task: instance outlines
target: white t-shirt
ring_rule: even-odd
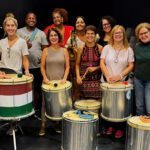
[[[117,75],[121,73],[128,65],[129,62],[134,62],[134,55],[133,51],[131,47],[129,47],[126,49],[119,50],[119,51],[114,49],[111,45],[106,45],[103,49],[101,55],[101,59],[105,59],[105,61],[106,67],[111,77],[112,76]],[[101,80],[103,82],[104,82],[102,78]]]
[[[24,55],[28,55],[29,54],[28,51],[27,45],[25,40],[21,38],[18,38],[18,39],[11,48],[9,48],[8,39],[7,37],[1,40],[0,41],[0,49],[1,57],[0,64],[0,68],[8,68],[13,70],[17,72],[22,72],[22,58]]]

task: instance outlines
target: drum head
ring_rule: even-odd
[[[99,101],[95,100],[87,99],[89,100],[84,100],[76,101],[75,103],[75,107],[78,109],[84,110],[88,110],[99,109],[101,104]]]
[[[139,116],[133,116],[135,117],[130,117],[132,118],[128,119],[128,121],[127,121],[130,126],[134,128],[137,128],[143,130],[150,130],[150,123],[143,122],[140,118]]]
[[[33,77],[24,75],[22,77],[18,77],[18,75],[16,74],[8,74],[9,77],[10,75],[10,79],[0,79],[0,85],[17,85],[27,83],[29,83],[33,81]]]
[[[50,91],[57,92],[58,91],[70,89],[72,86],[71,82],[68,81],[64,84],[61,83],[61,80],[53,80],[49,83],[51,84],[42,84],[42,89],[45,91]]]
[[[91,115],[93,115],[93,119],[87,119],[81,118],[79,114],[77,114],[77,111],[73,110],[71,111],[70,111],[63,113],[63,118],[71,121],[75,121],[84,122],[96,120],[98,119],[98,114],[97,114],[93,112],[84,112]]]
[[[115,91],[127,91],[133,89],[133,85],[127,82],[118,82],[116,83],[111,84],[107,83],[102,83],[101,86],[102,90]]]

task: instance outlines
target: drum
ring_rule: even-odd
[[[24,118],[33,114],[34,113],[33,104],[32,84],[33,78],[28,76],[23,75],[22,77],[18,77],[18,75],[16,74],[11,74],[10,77],[12,78],[8,79],[0,79],[0,119],[7,120],[12,120]]]
[[[99,113],[100,105],[101,107],[101,102],[100,102],[96,100],[86,99],[88,100],[80,100],[75,102],[75,108],[81,110],[91,111],[97,113]]]
[[[61,80],[54,80],[49,83],[51,84],[42,84],[42,89],[45,102],[46,112],[46,117],[52,120],[61,120],[63,112],[65,112],[72,109],[72,105],[71,90],[72,85],[68,80],[65,84],[61,84],[60,81]]]
[[[62,124],[63,122],[62,133],[62,150],[97,150],[98,148],[98,139],[97,134],[99,125],[99,121],[98,114],[97,114],[93,112],[86,112],[84,113],[93,117],[87,117],[86,115],[85,119],[83,114],[77,112],[79,111],[76,111],[72,110],[74,111],[69,111],[64,113],[63,115],[63,119]]]
[[[102,112],[101,114],[102,118],[108,121],[116,122],[120,122],[125,121],[130,117],[131,117],[132,107],[132,103],[133,95],[132,93],[133,85],[127,82],[117,82],[119,83],[110,84],[106,83],[102,83],[101,85],[102,93]]]
[[[126,140],[126,150],[150,150],[150,122],[143,122],[143,121],[139,119],[141,118],[139,116],[135,116],[128,119],[127,123],[128,123],[127,133]]]

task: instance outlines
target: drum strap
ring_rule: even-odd
[[[39,29],[35,28],[30,37],[29,42],[32,43],[32,42],[35,38],[36,34],[37,34],[38,30]]]

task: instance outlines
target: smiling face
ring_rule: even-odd
[[[86,37],[87,42],[88,42],[90,43],[95,42],[95,38],[96,36],[95,32],[91,30],[87,30],[85,35]]]
[[[150,42],[150,32],[146,27],[142,27],[139,31],[138,36],[141,42],[146,43]]]
[[[6,32],[8,36],[12,36],[16,34],[17,28],[17,27],[14,21],[10,19],[11,20],[7,20],[5,24],[5,28],[4,26],[5,32]]]
[[[113,34],[113,39],[115,42],[119,42],[123,41],[124,35],[122,30],[120,29],[122,28],[119,28],[115,30]]]
[[[52,18],[53,16],[53,23],[57,26],[61,25],[63,22],[63,18],[60,14],[56,12],[57,13],[53,13]]]
[[[82,17],[78,17],[76,21],[76,25],[75,23],[76,30],[80,31],[84,30],[86,25],[85,22]]]
[[[105,33],[109,33],[111,30],[112,29],[111,26],[110,22],[106,19],[103,19],[102,22],[102,26],[103,30]]]
[[[26,16],[26,20],[25,20],[27,25],[30,27],[35,27],[36,23],[37,22],[36,17],[34,13],[30,13]]]
[[[52,30],[49,35],[49,40],[51,44],[51,45],[55,45],[59,43],[59,38],[58,34],[54,31]]]

